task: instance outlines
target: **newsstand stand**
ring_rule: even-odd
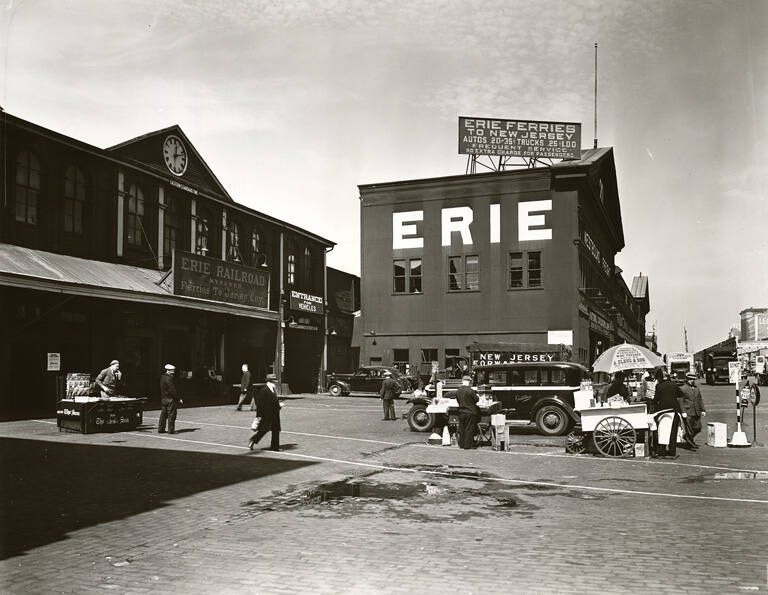
[[[57,402],[57,425],[60,431],[85,433],[110,432],[133,430],[142,424],[144,403],[147,399],[118,396],[107,399],[90,396],[91,376],[87,373],[69,373],[66,377],[66,396]]]

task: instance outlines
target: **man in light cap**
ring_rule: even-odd
[[[474,438],[476,434],[479,415],[477,405],[479,398],[476,392],[471,388],[472,380],[472,376],[466,375],[462,377],[462,385],[457,391],[455,397],[458,403],[458,414],[459,420],[458,441],[460,448],[465,449],[475,448],[475,443]]]
[[[394,405],[394,399],[401,394],[401,388],[399,384],[392,376],[392,372],[388,370],[384,370],[384,379],[382,382],[379,393],[382,400],[384,416],[383,420],[396,420],[396,415]]]
[[[107,368],[102,370],[95,379],[95,383],[99,389],[103,399],[108,399],[118,395],[118,391],[121,385],[121,373],[119,369],[120,365],[118,360],[112,360]]]
[[[240,388],[240,397],[236,408],[237,412],[242,410],[242,406],[246,401],[248,397],[252,392],[251,381],[251,376],[248,364],[244,363],[241,367],[242,373]],[[255,396],[251,394],[251,411],[255,410]]]
[[[168,433],[175,434],[175,424],[178,406],[183,403],[179,397],[175,384],[174,373],[175,375],[175,366],[172,364],[165,364],[165,373],[161,375],[160,381],[161,407],[158,429],[159,433],[166,433],[166,421]]]
[[[252,451],[256,444],[265,436],[267,432],[271,432],[271,442],[270,449],[274,451],[279,451],[280,447],[279,434],[281,429],[280,416],[280,409],[282,405],[279,400],[276,391],[277,376],[273,374],[267,374],[265,378],[265,385],[260,388],[256,395],[257,416],[260,420],[258,428],[249,440],[249,447]]]
[[[681,391],[685,394],[686,398],[681,400],[681,409],[686,415],[685,423],[687,431],[687,437],[686,442],[693,448],[697,447],[694,438],[702,429],[701,417],[706,415],[706,413],[700,390],[696,383],[697,375],[692,372],[686,373],[686,380],[685,384],[681,386]]]

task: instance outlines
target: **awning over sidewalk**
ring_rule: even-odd
[[[68,294],[196,309],[272,321],[278,321],[279,314],[270,310],[210,300],[173,295],[171,283],[165,272],[126,265],[105,262],[40,251],[8,244],[0,244],[0,285],[19,288]]]

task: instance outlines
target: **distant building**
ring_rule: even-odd
[[[655,353],[658,353],[658,347],[657,336],[655,332],[647,333],[645,335],[645,341],[644,343],[647,348]]]
[[[740,341],[749,341],[768,340],[768,308],[748,308],[740,312]]]
[[[729,331],[728,336],[730,338],[735,338],[736,340],[740,340],[741,334],[741,332],[739,328],[735,326],[732,326]]]

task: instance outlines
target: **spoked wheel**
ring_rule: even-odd
[[[619,457],[631,455],[634,450],[634,446],[636,442],[636,435],[635,431],[629,423],[623,418],[612,416],[600,420],[593,430],[593,439],[596,449],[603,455],[607,457]]]
[[[586,451],[586,444],[585,435],[580,430],[576,429],[567,434],[565,449],[567,453],[574,454],[580,454]]]

